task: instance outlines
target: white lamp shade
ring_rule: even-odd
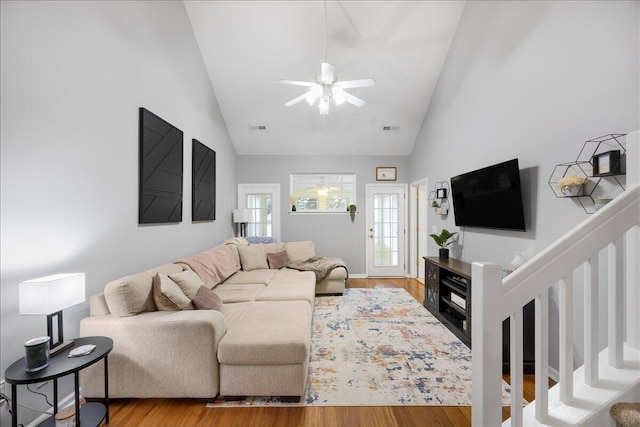
[[[85,301],[85,273],[68,273],[66,274],[59,274],[21,282],[19,285],[19,314],[23,315],[36,314],[43,314],[48,315],[80,303]]]
[[[243,223],[250,222],[251,217],[250,215],[250,211],[246,209],[237,209],[233,210],[233,222],[236,223]]]

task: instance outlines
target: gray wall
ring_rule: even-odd
[[[398,183],[408,183],[409,171],[409,156],[258,156],[242,155],[237,157],[237,173],[238,183],[279,183],[281,194],[281,241],[313,240],[315,244],[317,255],[341,257],[348,267],[350,274],[366,274],[365,248],[366,242],[365,205],[365,184],[376,183],[375,176],[376,167],[385,166],[397,166]],[[358,214],[353,224],[348,215],[289,215],[290,173],[355,173],[356,177]]]
[[[516,251],[524,251],[530,258],[588,216],[574,200],[556,198],[546,182],[557,163],[575,160],[584,141],[610,133],[627,133],[639,128],[639,2],[545,2],[467,2],[445,65],[411,158],[411,180],[428,175],[430,182],[448,179],[452,176],[512,158],[519,158],[523,181],[527,232],[492,231],[470,228],[460,231],[455,225],[452,213],[445,220],[430,210],[429,225],[461,232],[460,243],[455,255],[467,261],[491,261],[508,268]],[[582,364],[582,320],[575,318],[576,364]],[[557,346],[552,350],[551,365],[557,367]],[[577,286],[577,308],[581,307],[582,290]],[[430,241],[429,252],[435,255],[436,247]],[[552,310],[552,322],[556,325],[557,311]],[[556,302],[554,289],[551,304]]]
[[[1,2],[1,9],[1,215],[1,343],[1,375],[11,363],[24,355],[23,342],[45,334],[46,316],[18,316],[18,282],[60,272],[86,272],[86,296],[100,292],[108,281],[214,246],[233,234],[230,210],[236,205],[235,156],[182,2]],[[138,110],[142,105],[184,131],[183,222],[171,225],[138,226]],[[191,138],[196,138],[217,152],[217,218],[216,222],[191,223]],[[80,319],[88,315],[88,302],[64,311],[66,337],[77,337]],[[31,416],[30,411],[21,408],[19,413]]]

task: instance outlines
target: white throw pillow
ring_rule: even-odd
[[[174,282],[168,276],[157,273],[153,280],[153,298],[158,310],[163,311],[176,311],[188,309],[194,309],[190,299],[186,297],[178,285]]]
[[[186,270],[181,272],[172,274],[169,275],[169,278],[175,282],[179,287],[182,292],[189,300],[193,300],[199,289],[204,284],[200,277],[194,271],[190,270]]]

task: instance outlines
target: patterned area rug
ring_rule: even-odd
[[[471,406],[471,351],[404,289],[377,288],[373,289],[352,289],[346,289],[343,296],[317,297],[315,302],[309,371],[305,396],[303,402],[282,404],[277,398],[257,397],[235,402],[225,402],[220,399],[207,405],[213,407],[256,405],[264,406],[275,405],[298,406],[312,405],[331,406],[380,406],[415,405]],[[503,404],[508,405],[510,392],[509,386],[503,382]]]

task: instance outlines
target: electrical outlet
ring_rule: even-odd
[[[437,234],[438,232],[438,227],[436,226],[432,226],[432,232],[433,234]]]

